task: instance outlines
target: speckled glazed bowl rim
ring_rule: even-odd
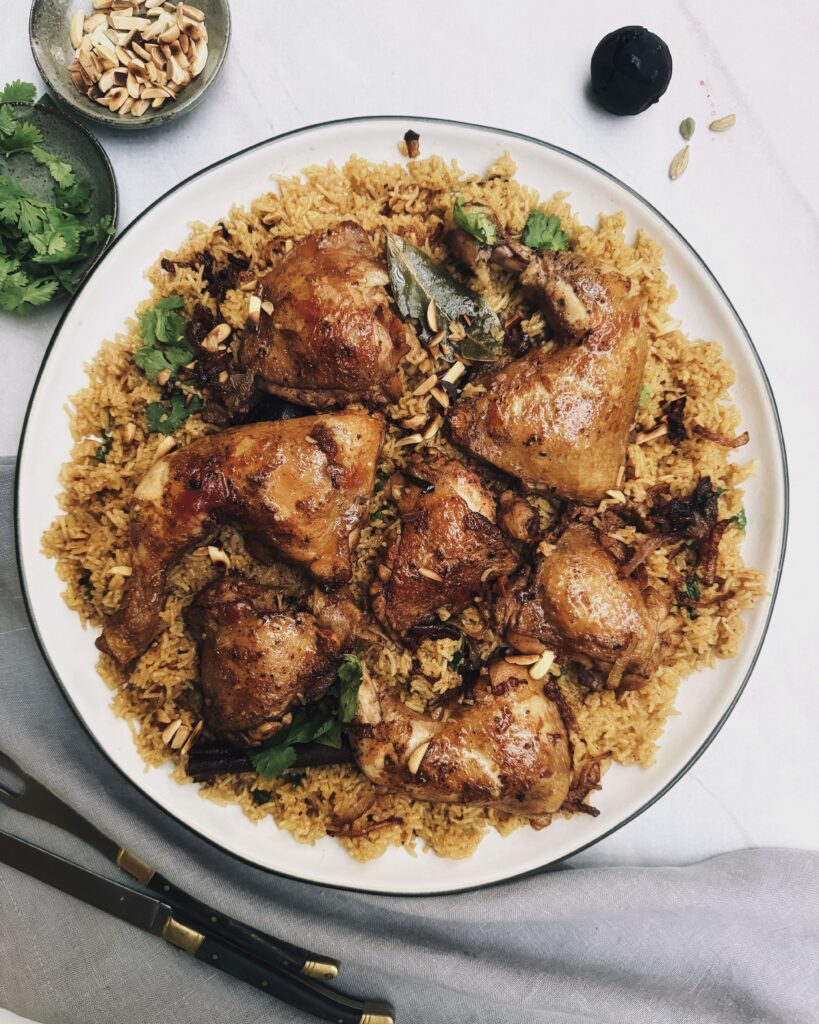
[[[593,845],[641,814],[683,777],[716,737],[745,688],[764,642],[780,581],[786,545],[789,501],[787,461],[776,403],[762,363],[739,316],[713,274],[684,237],[645,199],[607,171],[560,147],[518,133],[439,119],[388,116],[343,120],[307,127],[264,141],[217,162],[168,191],[129,225],[65,312],[52,337],[26,416],[16,481],[17,554],[26,605],[39,646],[65,696],[97,745],[122,774],[170,815],[208,841],[248,863],[288,877],[335,887],[387,894],[428,895],[479,888],[547,869]],[[523,828],[504,838],[491,831],[468,860],[452,861],[421,850],[414,859],[402,848],[392,848],[376,861],[357,863],[331,838],[303,847],[268,818],[255,825],[235,805],[221,806],[200,797],[195,784],[179,785],[171,779],[169,766],[145,769],[126,723],[111,711],[107,689],[95,671],[94,631],[83,631],[78,617],[66,607],[56,569],[41,553],[40,538],[57,508],[59,467],[70,449],[69,425],[59,426],[52,411],[84,383],[81,364],[97,350],[96,338],[108,336],[146,293],[148,284],[122,280],[122,267],[153,263],[160,250],[181,244],[191,220],[217,220],[234,203],[244,203],[270,186],[270,174],[293,174],[309,163],[345,160],[351,152],[375,161],[397,158],[396,142],[408,126],[421,132],[422,152],[443,154],[471,172],[483,169],[508,150],[517,162],[519,179],[545,193],[572,187],[572,201],[582,220],[624,209],[630,232],[643,227],[665,248],[668,272],[680,289],[679,312],[693,336],[719,337],[737,370],[736,398],[752,436],[747,456],[760,458],[764,469],[745,485],[750,527],[744,554],[766,574],[769,594],[746,615],[746,629],[737,657],[685,680],[678,698],[679,715],[668,720],[655,763],[647,768],[613,766],[595,799],[601,817],[577,816],[557,821],[541,833]],[[95,300],[108,284],[106,308]],[[109,291],[113,280],[119,280],[120,295]]]
[[[152,112],[148,111],[140,117],[118,117],[78,93],[76,98],[65,92],[52,80],[40,59],[34,33],[34,19],[37,8],[50,0],[32,0],[29,16],[29,42],[33,58],[40,74],[58,104],[77,115],[116,130],[145,130],[164,124],[193,110],[202,100],[220,75],[231,41],[232,24],[229,0],[212,0],[221,6],[225,19],[225,29],[224,42],[216,57],[215,63],[207,78],[196,91],[175,101]]]

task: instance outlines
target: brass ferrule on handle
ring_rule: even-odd
[[[359,1024],[395,1024],[394,1017],[390,1014],[378,1012],[379,1013],[371,1013],[364,1013],[360,1019]]]
[[[167,920],[162,930],[162,938],[191,956],[195,956],[206,936],[194,929],[181,923],[171,916]]]
[[[120,848],[116,860],[117,866],[124,870],[143,885],[148,885],[155,873],[154,869],[133,854],[125,848]]]
[[[300,973],[308,977],[318,980],[331,980],[337,978],[339,971],[339,962],[334,960],[326,959],[321,960],[307,960],[301,968]]]

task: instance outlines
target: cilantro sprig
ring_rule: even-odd
[[[497,240],[497,226],[489,208],[475,203],[467,203],[464,194],[458,191],[455,196],[455,202],[453,208],[453,219],[456,224],[483,244],[492,246]]]
[[[521,236],[521,243],[533,249],[553,251],[564,251],[568,248],[569,240],[568,234],[561,230],[559,218],[555,215],[548,216],[538,209],[530,211]]]
[[[140,333],[143,344],[133,355],[133,360],[143,371],[152,383],[156,383],[158,375],[165,370],[169,371],[170,379],[175,379],[180,368],[193,360],[196,355],[187,340],[185,319],[177,312],[184,307],[184,299],[177,295],[168,295],[140,315]]]
[[[293,715],[291,723],[283,728],[260,747],[250,752],[250,757],[257,772],[269,779],[279,776],[295,763],[297,746],[312,742],[336,748],[341,747],[342,735],[341,725],[351,722],[356,713],[359,689],[363,676],[363,668],[359,657],[353,654],[344,654],[341,659],[336,682],[329,689],[322,700],[297,710]]]
[[[78,180],[72,166],[44,148],[42,134],[13,104],[34,102],[36,91],[32,84],[15,80],[0,91],[0,155],[11,156],[24,153],[47,168],[56,186],[53,201],[42,200],[25,189],[8,174],[0,175],[0,310],[24,313],[44,304],[60,292],[73,293],[79,283],[81,267],[113,230],[108,216],[90,224],[80,219],[90,212],[91,183]]]

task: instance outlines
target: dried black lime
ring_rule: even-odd
[[[627,26],[616,30],[605,36],[596,47],[591,60],[591,83],[594,94],[605,109],[617,115],[631,115],[641,113],[657,102],[667,89],[672,73],[672,58],[667,45],[660,37],[641,26]]]

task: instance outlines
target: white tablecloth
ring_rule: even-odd
[[[778,398],[789,451],[792,485],[790,549],[782,590],[766,645],[748,689],[716,742],[672,792],[633,823],[577,858],[587,865],[679,863],[742,847],[772,845],[819,849],[815,794],[819,763],[816,617],[817,411],[819,404],[819,253],[817,228],[819,141],[814,105],[819,86],[815,49],[819,31],[819,7],[807,0],[774,8],[760,0],[695,0],[661,5],[638,0],[619,10],[604,0],[498,3],[493,0],[381,0],[377,3],[235,0],[233,45],[221,79],[198,110],[172,126],[147,133],[98,132],[114,164],[120,188],[123,226],[157,196],[188,174],[250,143],[305,124],[360,114],[399,113],[447,117],[513,129],[553,141],[610,169],[660,208],[692,243],[720,279],[754,338]],[[648,25],[668,41],[675,63],[670,89],[660,103],[638,118],[611,118],[591,103],[587,95],[588,61],[598,38],[625,20]],[[1,316],[0,454],[14,453],[33,378],[60,310],[52,307],[24,320]],[[27,46],[27,1],[3,0],[0,77],[39,81]],[[688,173],[674,184],[667,177],[668,162],[681,144],[676,125],[688,115],[698,122]],[[705,129],[711,118],[734,112],[738,121],[729,135],[715,136]]]

